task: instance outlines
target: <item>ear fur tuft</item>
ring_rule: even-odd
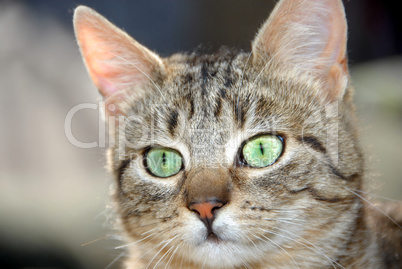
[[[120,95],[129,90],[140,96],[147,87],[153,87],[155,79],[164,74],[164,68],[163,63],[160,57],[140,44],[128,35],[92,9],[85,6],[80,6],[75,9],[74,16],[74,27],[77,40],[84,60],[89,73],[94,83],[105,98],[109,98],[113,95]]]
[[[282,0],[277,5],[269,18],[262,27],[253,42],[252,47],[254,62],[264,65],[265,62],[272,61],[285,68],[292,69],[298,74],[307,74],[311,75],[322,82],[326,87],[326,95],[332,101],[342,98],[347,84],[348,75],[346,49],[347,33],[347,28],[344,9],[341,0]]]

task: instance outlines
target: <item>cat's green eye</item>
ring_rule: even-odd
[[[156,147],[148,150],[145,159],[145,163],[146,167],[151,174],[155,176],[164,178],[172,176],[178,173],[182,166],[182,158],[179,152],[175,150],[168,148],[160,147]]]
[[[283,148],[283,143],[281,138],[277,136],[273,135],[262,135],[252,138],[243,146],[242,153],[245,163],[252,167],[259,168],[265,167],[270,165],[274,163],[278,159],[282,152]]]

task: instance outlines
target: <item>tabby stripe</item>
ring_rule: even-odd
[[[222,99],[226,99],[227,93],[227,89],[223,88],[220,88],[219,93],[219,95]]]
[[[359,173],[355,173],[349,176],[346,176],[343,174],[336,168],[330,164],[328,164],[329,169],[330,167],[330,172],[334,175],[343,180],[351,182],[361,177],[361,174]]]
[[[316,189],[315,189],[309,185],[305,187],[298,190],[288,190],[290,194],[297,194],[301,192],[308,191],[311,196],[316,200],[331,203],[335,203],[342,202],[350,198],[347,197],[343,198],[339,197],[329,198],[324,197],[318,194]]]
[[[214,113],[215,117],[219,117],[222,111],[222,104],[225,99],[227,95],[226,89],[224,88],[220,88],[219,90],[217,99],[216,104],[215,111]]]
[[[192,119],[193,115],[194,117],[195,109],[193,97],[192,95],[189,95],[187,100],[189,103],[189,116],[188,114],[189,119]]]
[[[208,72],[207,68],[207,64],[205,61],[202,65],[201,70],[202,81],[201,86],[201,95],[204,96],[207,94],[206,87],[206,83],[207,85],[209,75]]]
[[[234,105],[234,113],[235,113],[234,117],[238,124],[240,129],[244,129],[243,128],[245,124],[245,117],[244,104],[240,104],[240,102],[236,102]]]
[[[232,66],[233,58],[232,58],[229,63],[227,67],[226,74],[227,76],[225,81],[224,86],[227,88],[231,86],[232,86],[233,82],[231,78],[232,68]]]
[[[127,160],[123,160],[120,165],[118,169],[117,170],[118,181],[119,187],[121,187],[122,179],[122,177],[128,165],[130,164],[131,160],[132,159],[125,159]]]
[[[222,98],[220,97],[218,97],[216,103],[216,108],[214,113],[215,117],[219,117],[221,113],[222,109]]]
[[[176,126],[177,128],[178,120],[178,112],[177,110],[173,110],[171,114],[169,115],[168,124],[168,129],[171,136],[174,136],[175,132],[174,133]]]
[[[316,137],[312,136],[302,136],[297,138],[299,142],[303,143],[307,143],[308,144],[314,149],[323,153],[324,154],[326,154],[327,150],[326,149],[320,141]]]
[[[341,197],[327,198],[322,196],[318,194],[316,190],[314,188],[310,187],[308,190],[309,192],[315,200],[331,203],[336,203],[344,201],[348,199],[350,198],[339,198]]]

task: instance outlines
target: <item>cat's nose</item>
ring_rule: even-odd
[[[189,173],[186,193],[186,202],[187,208],[197,214],[199,218],[206,226],[209,233],[212,233],[212,224],[215,218],[217,211],[221,209],[226,204],[230,202],[230,192],[231,186],[230,181],[230,177],[227,171],[222,169],[206,169],[204,170],[200,170]]]
[[[208,219],[212,221],[215,217],[215,212],[224,205],[224,203],[218,200],[214,199],[215,200],[210,200],[206,202],[191,202],[188,206],[188,207],[191,211],[196,212],[199,216],[201,220],[206,219]]]
[[[215,214],[218,209],[219,209],[226,204],[225,203],[216,199],[212,199],[205,202],[191,202],[188,206],[189,209],[194,212],[197,213],[201,221],[204,223],[208,230],[208,234],[214,233],[212,231],[212,224],[215,219]]]

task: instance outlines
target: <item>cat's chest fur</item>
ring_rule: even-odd
[[[372,212],[365,206],[365,199],[361,194],[364,175],[363,158],[359,144],[346,56],[346,22],[341,1],[311,1],[281,0],[254,40],[251,53],[223,50],[213,55],[178,54],[163,59],[147,49],[89,8],[77,7],[74,22],[77,38],[90,75],[106,101],[108,118],[117,128],[110,133],[116,142],[109,150],[109,166],[116,179],[115,201],[121,224],[127,239],[128,258],[125,263],[126,268],[394,268],[401,264],[396,236],[401,236],[398,224]]]

